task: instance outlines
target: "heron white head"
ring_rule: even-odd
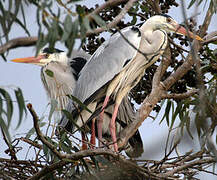
[[[55,49],[44,48],[46,49],[40,50],[40,51],[38,55],[34,57],[17,58],[12,60],[11,61],[19,63],[28,63],[38,65],[43,67],[44,66],[51,62],[61,62],[59,63],[67,64],[68,62],[68,58],[66,52],[53,48]]]
[[[173,18],[168,15],[164,15],[164,14],[162,15],[157,15],[153,16],[147,20],[144,24],[145,28],[145,30],[147,30],[147,26],[150,30],[163,30],[167,32],[168,33],[172,32],[178,34],[179,34],[183,35],[188,36],[189,34],[190,38],[196,39],[202,41],[204,40],[198,36],[193,34],[192,32],[188,31],[182,26],[176,22]],[[142,26],[141,28],[143,28]]]

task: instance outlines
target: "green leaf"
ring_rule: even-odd
[[[35,128],[34,127],[30,129],[27,134],[25,138],[29,139],[35,132]],[[45,118],[43,117],[41,118],[40,118],[38,123],[40,128],[41,127],[42,127],[46,125],[46,123],[41,121]]]
[[[188,5],[187,9],[190,9],[192,5],[197,1],[195,0],[191,0],[190,4]]]
[[[69,146],[65,143],[61,141],[60,141],[59,145],[64,152],[71,154],[72,152],[71,151],[71,147]]]
[[[86,161],[84,160],[86,159],[82,159],[82,162],[87,172],[89,173],[93,172],[93,169],[90,164]]]
[[[3,100],[1,96],[0,97],[0,117],[1,115],[1,114],[3,110]]]
[[[0,87],[0,92],[4,98],[6,102],[7,112],[7,120],[8,124],[7,127],[9,127],[11,122],[13,111],[13,106],[11,98],[8,92],[1,88]]]
[[[166,118],[167,124],[169,127],[169,116],[170,110],[172,103],[171,101],[168,101],[167,106],[165,111],[166,117],[165,115]]]
[[[46,158],[47,162],[49,162],[50,156],[50,151],[48,147],[44,144],[43,145],[43,151]]]
[[[81,39],[84,39],[86,36],[86,32],[87,32],[85,27],[83,23],[80,25],[80,26]]]
[[[80,5],[76,5],[76,10],[79,15],[84,15],[85,13],[85,12],[84,8]]]
[[[85,26],[86,30],[92,32],[92,28],[90,26],[90,22],[88,18],[86,17],[84,17],[83,20],[84,28]]]
[[[28,139],[35,133],[35,128],[34,127],[30,129],[27,133],[25,138]]]
[[[186,123],[186,129],[190,137],[193,139],[193,136],[190,129],[190,123],[191,121],[189,116],[189,112],[187,110],[185,117],[184,116]]]
[[[106,24],[104,20],[99,16],[95,14],[92,15],[92,16],[96,23],[101,27],[106,27]]]
[[[58,100],[52,99],[51,100],[51,106],[48,118],[49,122],[51,122],[51,120],[52,116],[55,111],[57,107],[58,102],[56,101]]]
[[[66,110],[62,110],[63,113],[70,122],[77,127],[78,130],[82,131],[82,129],[78,126],[76,122],[73,118],[71,113]]]
[[[11,142],[11,138],[9,133],[8,128],[3,119],[0,114],[0,126],[4,132],[8,141],[9,141],[10,144]]]
[[[1,54],[1,56],[6,63],[7,60],[4,54]]]
[[[25,24],[22,23],[14,14],[10,13],[10,16],[13,17],[14,17],[14,21],[19,25],[20,25],[22,29],[26,32],[29,37],[30,35],[30,34],[28,30],[25,25]]]
[[[19,111],[19,119],[16,129],[19,127],[22,121],[23,115],[23,113],[24,111],[26,115],[27,113],[27,111],[25,105],[24,98],[22,92],[20,88],[19,87],[16,91],[15,89],[15,95],[17,100]]]
[[[178,103],[175,111],[172,115],[172,119],[170,128],[172,128],[178,114],[179,113],[182,111],[182,103]]]
[[[94,156],[90,156],[91,159],[94,163],[97,171],[99,171],[100,170],[98,161],[97,160]]]
[[[74,96],[70,95],[67,95],[67,97],[68,97],[72,100],[74,101],[72,102],[75,102],[83,109],[89,112],[90,113],[92,113],[92,111],[88,109],[86,105],[82,103],[79,99]]]
[[[46,125],[46,122],[41,122],[39,125],[39,127],[42,127]]]
[[[64,22],[64,30],[69,33],[71,32],[72,28],[72,20],[70,15],[67,15]]]
[[[52,71],[48,69],[46,69],[45,72],[47,75],[53,78],[54,76],[54,75],[53,71]]]
[[[161,121],[160,122],[161,124],[163,120],[166,116],[167,125],[169,126],[169,117],[170,109],[172,104],[170,100],[168,100],[167,103],[164,115]]]

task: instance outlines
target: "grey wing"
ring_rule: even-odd
[[[71,54],[70,60],[71,59],[75,59],[73,58],[81,57],[88,60],[88,59],[92,56],[88,54],[84,51],[80,50],[73,50]]]
[[[125,38],[122,37],[119,32],[113,35],[109,40],[104,42],[96,51],[91,57],[87,64],[85,66],[80,73],[79,79],[78,79],[76,87],[73,93],[74,97],[75,96],[83,102],[88,98],[95,92],[108,82],[114,78],[114,76],[120,72],[127,61],[132,59],[135,56],[141,40],[141,33],[136,29],[131,27],[127,27],[121,31]],[[126,38],[133,46],[128,43],[125,39]]]

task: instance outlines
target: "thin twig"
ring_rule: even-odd
[[[17,140],[20,140],[29,144],[32,146],[37,147],[35,148],[42,149],[43,148],[42,145],[39,144],[29,139],[22,137]]]

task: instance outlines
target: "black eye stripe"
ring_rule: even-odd
[[[160,15],[165,17],[168,18],[172,19],[172,17],[166,14],[160,14]]]
[[[41,51],[44,53],[52,54],[53,53],[57,53],[64,52],[64,51],[54,48],[50,49],[52,48],[45,48]]]

